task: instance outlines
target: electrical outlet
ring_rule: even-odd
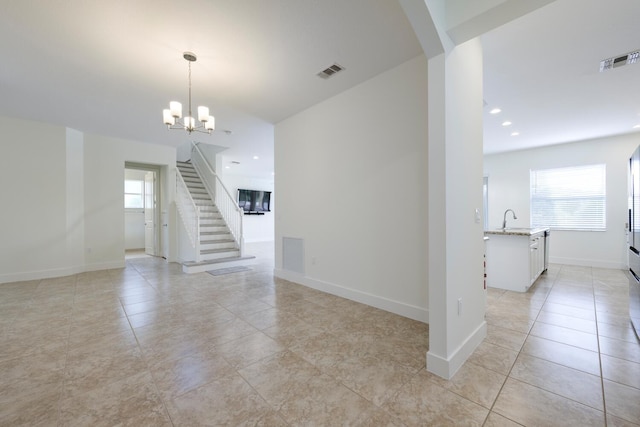
[[[459,298],[458,301],[458,315],[459,317],[462,313],[462,298]]]

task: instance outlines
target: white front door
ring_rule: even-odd
[[[156,227],[155,214],[156,210],[155,185],[156,173],[151,171],[145,173],[144,204],[145,228],[145,253],[154,256],[156,255]]]

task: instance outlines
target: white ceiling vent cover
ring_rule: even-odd
[[[337,73],[344,70],[344,67],[336,63],[334,63],[334,64],[318,73],[316,74],[320,77],[324,79],[327,79]]]
[[[616,68],[626,65],[633,64],[640,61],[640,49],[635,51],[631,52],[618,56],[606,59],[600,62],[600,72],[602,72]]]

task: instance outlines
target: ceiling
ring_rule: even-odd
[[[557,0],[482,36],[484,59],[484,98],[486,102],[484,120],[484,153],[499,152],[582,140],[640,131],[633,126],[640,125],[640,62],[600,73],[599,68],[601,60],[640,49],[640,0]],[[488,113],[492,108],[501,108],[502,112],[494,116]],[[502,127],[503,121],[512,121],[512,126]],[[511,132],[519,132],[519,136],[511,136]]]
[[[88,132],[147,142],[178,146],[191,139],[229,148],[222,153],[226,166],[232,161],[241,162],[228,171],[273,178],[273,124],[419,55],[421,49],[401,8],[395,0],[134,0],[89,1],[85,0],[0,0],[0,115],[49,122]],[[219,130],[231,130],[230,134],[218,130],[213,136],[167,130],[162,121],[162,111],[173,100],[181,101],[186,110],[188,65],[183,58],[183,51],[193,51],[199,58],[192,66],[193,104],[208,105]],[[326,81],[315,74],[336,62],[347,69]]]
[[[221,154],[229,172],[270,179],[273,171],[273,124],[421,54],[421,48],[397,0],[153,0],[118,0],[102,1],[70,0],[0,0],[0,115],[54,123],[87,132],[176,147],[191,140],[227,147]],[[484,152],[490,153],[636,131],[632,127],[640,122],[640,63],[599,74],[599,60],[640,48],[640,33],[635,22],[640,14],[640,0],[559,0],[482,36],[485,59],[485,111],[498,106],[504,111],[496,116],[485,114]],[[208,105],[216,119],[217,130],[212,136],[165,130],[161,113],[172,99],[187,104],[187,62],[181,57],[184,50],[196,53],[199,59],[192,65],[193,105]],[[345,67],[345,71],[324,81],[315,75],[335,62]],[[507,119],[514,123],[509,129],[500,125]],[[514,129],[521,133],[518,137],[509,136]]]

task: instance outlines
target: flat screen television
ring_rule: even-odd
[[[238,189],[238,206],[243,209],[245,214],[264,214],[264,212],[270,212],[270,198],[271,192],[267,191],[254,190],[242,189]]]

